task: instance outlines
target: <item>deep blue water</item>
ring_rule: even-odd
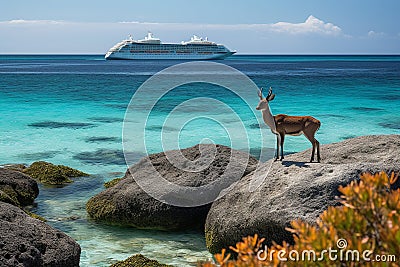
[[[40,159],[77,168],[95,175],[63,188],[42,188],[34,211],[49,219],[49,223],[77,239],[82,247],[82,266],[104,266],[135,253],[141,253],[167,263],[186,264],[208,256],[201,233],[163,233],[102,226],[86,220],[85,203],[89,197],[102,190],[102,182],[122,175],[126,168],[122,147],[122,127],[127,106],[136,90],[155,73],[183,61],[105,61],[101,55],[0,55],[0,163],[30,163]],[[271,104],[271,112],[295,115],[312,115],[321,121],[322,125],[316,136],[321,143],[330,143],[361,135],[376,134],[400,134],[400,56],[254,56],[238,55],[220,62],[241,71],[259,86],[273,87],[276,98]],[[148,152],[153,153],[162,150],[161,133],[163,123],[175,106],[194,97],[202,97],[216,99],[230,105],[239,115],[251,139],[257,138],[258,124],[251,112],[261,117],[254,109],[258,102],[256,91],[243,91],[253,98],[250,107],[245,106],[232,92],[214,85],[198,83],[178,87],[160,100],[152,111],[146,141]],[[189,147],[209,137],[213,142],[229,145],[232,139],[238,138],[239,133],[226,131],[230,126],[236,129],[237,122],[227,115],[225,110],[210,103],[197,103],[188,105],[187,109],[177,115],[177,120],[192,116],[199,118],[186,124],[164,127],[167,136],[172,133],[178,134],[179,147]],[[285,152],[299,151],[311,147],[305,137],[289,137],[285,143]],[[133,148],[131,152],[134,160],[138,159],[146,152]],[[235,149],[246,149],[246,143],[242,140],[235,140]],[[254,152],[262,148],[252,140],[249,148]],[[212,121],[206,116],[215,116],[219,121]],[[78,220],[71,220],[69,216],[76,216]],[[153,94],[149,89],[149,98]],[[261,126],[267,132],[266,126]]]

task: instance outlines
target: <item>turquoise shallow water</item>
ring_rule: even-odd
[[[93,177],[77,180],[74,184],[61,188],[42,187],[34,209],[39,214],[49,219],[49,223],[75,238],[82,247],[81,266],[103,266],[136,253],[141,253],[167,263],[183,266],[208,257],[202,233],[192,232],[172,233],[103,226],[87,220],[84,206],[88,198],[101,191],[103,182],[123,175],[127,167],[122,152],[122,128],[125,111],[134,92],[150,76],[167,67],[182,62],[174,61],[106,61],[100,56],[8,56],[0,56],[0,163],[30,163],[39,159],[66,165],[91,173]],[[271,104],[272,112],[296,115],[313,115],[323,123],[316,137],[322,143],[335,142],[356,136],[372,134],[400,134],[400,56],[235,56],[220,62],[240,70],[259,86],[273,87],[277,97]],[[215,85],[198,83],[179,87],[163,98],[151,113],[146,140],[149,153],[159,152],[162,148],[160,141],[162,124],[173,107],[194,97],[210,97],[230,104],[239,115],[251,138],[257,137],[257,121],[247,107],[230,92]],[[208,116],[218,117],[218,123],[201,117],[185,125],[182,131],[173,123],[164,129],[166,135],[179,132],[179,147],[187,147],[198,143],[205,138],[210,138],[213,142],[230,145],[231,139],[238,139],[239,133],[232,132],[230,137],[222,126],[238,129],[237,122],[212,103],[191,103],[183,113],[177,112],[177,118]],[[299,151],[311,147],[305,137],[288,137],[285,143],[285,152]],[[235,149],[246,149],[246,140],[235,140]],[[134,160],[143,156],[144,152],[133,148],[131,152]],[[260,150],[258,143],[251,141],[250,147],[253,154]],[[249,90],[248,94],[254,94],[253,107],[257,105],[257,94]]]

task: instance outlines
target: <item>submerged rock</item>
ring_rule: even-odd
[[[52,151],[45,151],[39,152],[27,153],[19,154],[17,157],[27,161],[35,161],[40,160],[53,158],[58,155],[63,153],[61,152],[63,151],[56,151],[50,150]]]
[[[97,136],[93,136],[85,139],[85,142],[92,143],[104,143],[119,142],[119,144],[122,140],[121,138],[117,137],[98,136]]]
[[[123,118],[117,117],[90,117],[92,118],[87,118],[90,120],[95,122],[106,123],[118,123],[123,122]]]
[[[56,185],[60,185],[73,182],[70,178],[77,177],[88,176],[90,175],[80,171],[63,165],[54,165],[54,164],[42,161],[38,161],[33,163],[27,168],[22,171],[40,182],[45,184]]]
[[[86,206],[88,214],[92,219],[106,223],[131,226],[141,228],[164,229],[178,230],[184,228],[203,227],[210,203],[195,207],[183,207],[173,206],[157,200],[145,192],[136,181],[141,179],[145,182],[157,184],[159,174],[168,181],[177,185],[189,187],[198,187],[209,184],[220,179],[221,175],[226,171],[230,174],[230,178],[236,181],[256,168],[258,161],[246,153],[238,151],[219,145],[196,145],[194,147],[154,154],[144,158],[128,169],[123,179],[116,184],[90,199]],[[189,170],[182,167],[177,167],[169,161],[183,155],[186,159],[180,164],[193,167]],[[165,198],[173,196],[186,203],[191,201],[191,199],[180,198],[179,192],[163,194]],[[226,166],[230,166],[228,172]],[[217,197],[220,191],[216,191]],[[231,157],[237,160],[231,160]],[[163,187],[158,189],[162,191]]]
[[[364,136],[346,140],[342,142],[321,146],[322,163],[305,163],[309,158],[310,150],[288,155],[283,162],[267,162],[262,165],[261,169],[243,178],[236,184],[230,187],[227,194],[214,202],[208,214],[205,226],[206,244],[211,253],[217,253],[241,240],[245,236],[257,234],[271,242],[292,241],[292,234],[286,231],[284,227],[290,227],[290,222],[299,218],[312,224],[320,214],[330,206],[339,205],[335,198],[339,195],[338,186],[345,185],[358,178],[362,172],[395,171],[400,171],[400,135],[382,135],[378,136]],[[265,179],[260,186],[252,192],[249,191],[249,185],[253,178]],[[400,181],[396,182],[395,187],[399,187]]]
[[[82,129],[96,127],[96,125],[92,123],[71,122],[66,122],[48,121],[44,121],[40,122],[37,122],[28,124],[28,126],[38,128],[45,128],[54,129],[61,128],[74,129],[74,130],[78,129]]]
[[[79,266],[80,254],[81,250],[79,244],[62,232],[51,227],[45,223],[29,216],[23,211],[17,207],[0,201],[0,266],[37,266],[72,267]]]
[[[145,155],[140,152],[125,152],[125,154],[122,150],[106,149],[98,149],[95,151],[89,151],[81,152],[73,156],[73,158],[79,160],[84,163],[98,165],[96,164],[107,165],[126,165],[125,156],[130,158],[138,160]]]
[[[155,260],[151,260],[140,254],[138,254],[125,259],[127,260],[120,261],[111,265],[110,267],[173,267],[170,265],[162,264]]]
[[[0,201],[6,202],[18,206],[23,205],[21,206],[29,205],[33,203],[35,198],[38,196],[39,192],[38,186],[35,180],[28,176],[20,172],[16,171],[10,169],[0,168]]]

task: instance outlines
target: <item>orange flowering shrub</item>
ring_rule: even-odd
[[[261,246],[265,239],[263,238],[259,239],[257,234],[253,237],[249,236],[244,238],[242,242],[238,242],[235,247],[231,247],[229,248],[237,254],[237,259],[232,261],[230,253],[226,254],[226,249],[222,249],[222,253],[214,255],[216,261],[220,266],[227,267],[247,267],[247,266],[251,267],[262,266],[262,261],[258,260],[257,256],[257,252],[260,250]],[[211,262],[206,262],[208,263],[203,263],[202,267],[213,267],[218,266]]]
[[[354,181],[345,187],[340,186],[339,190],[343,195],[338,199],[342,206],[330,207],[321,214],[315,225],[300,221],[295,221],[291,223],[292,228],[286,229],[294,234],[294,246],[285,243],[281,245],[275,244],[269,247],[261,247],[265,238],[259,239],[257,235],[253,237],[247,237],[230,249],[237,254],[235,259],[223,249],[221,253],[214,256],[216,263],[208,262],[201,265],[208,267],[220,266],[225,267],[241,267],[248,266],[252,267],[271,266],[399,266],[400,258],[400,189],[391,191],[390,187],[399,178],[393,174],[389,178],[386,173],[381,172],[374,175],[367,173],[360,175],[360,181]]]

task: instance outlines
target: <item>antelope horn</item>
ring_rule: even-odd
[[[263,87],[261,87],[258,92],[258,95],[261,100],[263,99],[263,93],[262,95]]]
[[[270,97],[272,94],[272,87],[269,88],[268,96],[266,98]]]

